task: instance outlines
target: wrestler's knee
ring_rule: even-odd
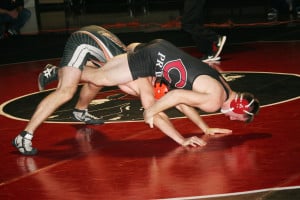
[[[56,92],[61,101],[65,102],[71,100],[74,95],[76,91],[77,87],[78,86],[74,86],[70,87],[61,87],[57,88],[55,92]]]

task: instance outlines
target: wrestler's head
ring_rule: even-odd
[[[260,107],[260,104],[258,100],[250,93],[236,93],[235,97],[231,100],[229,106],[228,105],[226,109],[224,106],[221,110],[221,112],[227,116],[232,120],[236,120],[243,121],[248,123],[252,121],[254,117],[258,112]]]

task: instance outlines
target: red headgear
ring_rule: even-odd
[[[168,91],[169,90],[167,85],[161,82],[156,82],[154,86],[154,95],[156,99],[159,99],[167,93]]]
[[[250,106],[253,104],[254,100],[253,98],[250,104],[248,100],[243,98],[243,94],[239,94],[241,95],[237,95],[236,94],[235,99],[233,99],[230,103],[230,109],[226,110],[221,110],[221,112],[225,113],[231,111],[232,111],[237,114],[247,114],[252,115],[254,114],[250,112]],[[239,98],[237,97],[239,96]]]

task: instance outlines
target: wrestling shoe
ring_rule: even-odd
[[[29,156],[37,154],[37,149],[32,147],[32,141],[33,135],[25,131],[23,131],[12,141],[12,145],[18,149],[18,150],[21,154]]]
[[[222,58],[220,57],[216,57],[213,55],[206,55],[204,56],[200,59],[204,62],[209,62],[218,61]]]
[[[15,29],[10,29],[6,32],[10,35],[8,36],[15,36],[19,34]]]
[[[84,123],[87,124],[93,125],[102,124],[104,123],[104,120],[95,116],[94,116],[87,112],[89,111],[87,109],[83,110],[75,109],[73,111],[73,117],[74,119]]]
[[[40,91],[42,91],[44,90],[46,85],[53,81],[58,80],[58,67],[51,64],[47,64],[44,68],[44,70],[39,74],[38,79],[38,86]]]
[[[222,58],[218,55],[220,55],[226,41],[227,36],[218,36],[218,38],[216,42],[213,42],[212,53],[211,55],[206,55],[200,59],[204,62],[215,61],[221,60],[220,59]]]
[[[278,18],[278,13],[277,9],[273,8],[272,8],[268,11],[267,15],[267,19],[270,21],[276,21]]]
[[[300,19],[300,6],[298,6],[298,8],[297,6],[295,10],[296,10],[297,19]]]

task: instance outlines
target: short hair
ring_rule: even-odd
[[[249,107],[249,112],[252,114],[246,114],[248,113],[244,114],[247,116],[247,120],[244,122],[248,123],[252,122],[254,118],[255,115],[258,114],[258,113],[260,109],[260,104],[258,99],[254,97],[254,95],[250,93],[246,92],[242,92],[244,93],[240,93],[239,96],[242,95],[243,95],[243,99],[247,100],[248,102],[252,102],[253,100],[253,102]]]

